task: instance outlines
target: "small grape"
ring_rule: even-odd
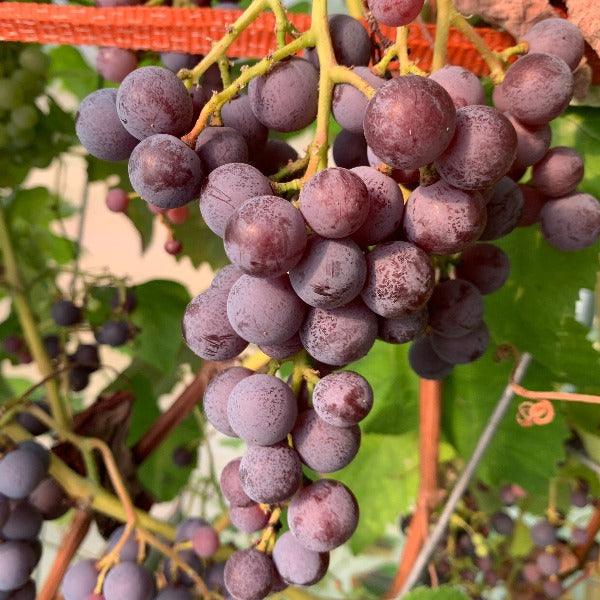
[[[108,191],[105,202],[107,207],[110,211],[118,213],[122,213],[126,212],[129,204],[129,197],[128,193],[124,190],[120,188],[115,188]]]
[[[256,152],[262,150],[267,142],[268,133],[268,129],[257,119],[252,110],[251,103],[249,96],[245,94],[237,97],[224,104],[221,110],[221,115],[224,126],[230,127],[238,131],[245,138],[250,154],[254,157]]]
[[[354,168],[368,165],[368,151],[366,141],[362,133],[355,133],[345,130],[341,130],[335,137],[332,150],[334,162],[337,167],[348,169],[354,169]]]
[[[170,209],[165,212],[169,221],[174,224],[182,224],[186,222],[189,217],[189,210],[187,206],[184,206],[176,208]]]
[[[170,238],[164,243],[164,248],[167,253],[173,256],[179,255],[183,251],[183,247],[182,243],[178,240]]]
[[[74,305],[71,301],[65,300],[59,300],[52,305],[51,310],[51,315],[54,321],[57,325],[66,327],[74,325],[80,322],[82,317],[82,309]]]
[[[273,550],[273,561],[278,572],[284,581],[292,585],[300,585],[304,586],[313,585],[323,578],[327,571],[329,564],[329,552],[314,552],[304,547],[294,536],[291,532],[287,531],[278,538]]]
[[[542,587],[545,595],[549,599],[557,599],[563,596],[564,590],[562,582],[556,578],[551,578],[543,583]]]
[[[146,600],[154,596],[155,592],[155,585],[153,577],[144,567],[132,562],[123,562],[111,568],[105,578],[103,588],[103,594],[106,600],[122,600],[126,598],[129,600]]]
[[[133,71],[137,68],[138,64],[137,55],[133,52],[122,48],[110,47],[103,47],[98,50],[96,61],[96,67],[101,76],[110,81],[121,82]]]
[[[276,344],[260,345],[260,350],[270,357],[276,360],[282,361],[292,357],[303,349],[302,343],[298,334],[294,334],[290,339]]]
[[[220,545],[218,532],[212,527],[207,526],[197,529],[191,540],[193,548],[197,555],[203,558],[209,558],[215,555],[218,550]]]
[[[435,333],[431,334],[431,343],[434,350],[442,359],[451,364],[466,364],[474,361],[483,356],[488,347],[490,338],[487,326],[482,322],[477,328],[459,337],[444,337]]]
[[[558,557],[554,554],[546,552],[542,552],[537,556],[536,560],[536,564],[542,574],[547,576],[554,575],[558,573],[560,568],[560,561]]]
[[[505,513],[500,511],[495,513],[491,516],[490,523],[492,527],[495,531],[501,535],[506,536],[510,536],[514,529],[514,524],[513,520],[509,515]]]
[[[486,105],[485,96],[482,84],[477,76],[469,70],[459,66],[447,65],[442,68],[434,71],[429,78],[441,85],[448,93],[452,99],[456,109],[462,108],[469,105]]]
[[[486,243],[480,243],[468,248],[461,254],[460,259],[456,266],[456,276],[470,282],[476,286],[482,294],[489,294],[501,288],[508,278],[510,271],[510,265],[508,257],[504,251],[496,246]]]
[[[267,526],[269,519],[269,515],[263,511],[259,504],[254,503],[246,507],[240,507],[234,506],[230,508],[229,513],[230,519],[233,526],[240,531],[246,533],[253,533],[262,530]]]
[[[28,497],[28,502],[41,513],[44,520],[54,520],[64,515],[70,509],[70,503],[64,489],[59,485],[55,479],[48,477],[39,484]]]
[[[542,159],[547,152],[550,146],[552,133],[549,125],[545,124],[540,126],[527,126],[522,124],[508,112],[506,116],[512,125],[517,135],[517,146],[515,160],[515,165],[521,167],[533,165]]]
[[[28,431],[31,435],[36,436],[42,435],[48,431],[47,425],[28,412],[22,412],[17,414],[17,422]],[[50,415],[50,406],[43,400],[34,402],[34,405],[45,412],[46,414]]]
[[[2,343],[2,347],[5,352],[9,354],[18,354],[24,347],[24,339],[20,335],[12,334],[4,339]]]
[[[515,181],[508,177],[503,177],[494,187],[491,197],[486,205],[487,217],[486,225],[479,239],[488,241],[502,238],[515,229],[521,218],[523,207],[523,195],[519,186]]]
[[[204,579],[206,584],[209,589],[223,594],[225,593],[224,572],[225,563],[221,562],[211,562],[207,567]],[[191,597],[190,600],[194,600]]]
[[[83,390],[89,385],[90,375],[90,371],[86,367],[76,366],[71,368],[68,375],[69,385],[70,389],[75,392],[79,392]]]
[[[96,337],[98,343],[108,345],[114,347],[118,347],[124,345],[130,337],[129,325],[125,321],[111,320],[107,320],[100,328],[97,332]]]
[[[87,600],[94,590],[98,576],[94,560],[80,560],[79,562],[73,563],[69,566],[62,581],[61,590],[65,600]],[[0,553],[2,548],[0,545]]]
[[[7,453],[0,461],[0,493],[9,498],[15,500],[20,500],[26,498],[41,482],[45,478],[47,469],[40,458],[33,452],[27,448],[20,447]]]
[[[546,520],[541,520],[532,527],[530,532],[533,543],[539,548],[544,548],[553,545],[557,539],[557,535],[556,528]]]
[[[379,320],[379,338],[388,343],[397,344],[402,344],[413,340],[422,335],[426,328],[428,321],[428,312],[426,306],[418,310],[401,315],[396,318]]]
[[[424,4],[424,0],[368,0],[368,4],[369,8],[376,20],[386,25],[394,27],[399,27],[407,24],[415,20],[419,14]]]
[[[546,200],[546,198],[540,193],[538,189],[530,185],[524,184],[518,184],[523,197],[523,207],[520,220],[516,226],[523,227],[530,226],[539,221],[539,214]]]
[[[459,337],[476,329],[482,321],[483,315],[483,302],[481,294],[475,286],[467,281],[460,279],[441,281],[435,288],[428,305],[429,313],[429,324],[434,331],[445,337]]]
[[[208,522],[201,518],[189,518],[182,521],[177,528],[176,533],[176,542],[191,541],[194,535],[199,529],[208,525]]]
[[[131,532],[119,554],[119,559],[122,561],[136,562],[139,555],[139,544],[136,538],[135,532]],[[121,538],[125,531],[125,526],[118,526],[111,534],[107,541],[105,553],[109,552],[114,548]]]
[[[288,446],[285,441],[271,446],[249,446],[240,463],[239,473],[243,488],[247,495],[257,503],[266,504],[275,504],[289,499],[299,488],[302,482],[302,472],[300,459],[297,452]]]
[[[534,563],[529,562],[524,564],[522,571],[522,575],[524,580],[529,583],[537,583],[541,578],[541,574],[538,566]]]
[[[440,380],[445,378],[452,372],[452,365],[438,356],[434,350],[430,339],[427,335],[413,341],[409,349],[408,357],[410,366],[419,377],[432,380]]]
[[[28,502],[21,502],[13,506],[13,507],[1,530],[1,535],[4,540],[19,541],[32,541],[37,538],[41,529],[43,518],[39,511]]]
[[[88,368],[91,372],[97,370],[100,365],[100,360],[98,350],[98,346],[94,344],[81,344],[80,342],[73,356],[75,363],[81,366]]]
[[[261,600],[267,596],[271,589],[274,578],[275,572],[271,557],[253,548],[243,550],[239,550],[229,557],[225,566],[224,578],[227,591],[235,598],[241,600]]]
[[[253,502],[244,491],[241,482],[239,474],[239,469],[241,458],[236,458],[228,463],[221,472],[220,483],[221,491],[228,502],[235,507],[247,507],[252,506]]]
[[[196,457],[196,453],[189,449],[185,446],[178,446],[173,450],[172,455],[172,462],[176,466],[184,468],[192,465],[193,462]]]
[[[584,175],[584,165],[582,156],[574,149],[563,146],[559,146],[551,149],[542,159],[533,166],[532,175],[532,183],[545,197],[556,198],[568,195],[574,191],[582,180]]]
[[[200,61],[202,57],[198,55],[176,52],[160,52],[160,58],[164,66],[171,71],[175,73],[182,69],[191,69]]]
[[[325,552],[340,546],[352,536],[358,524],[358,505],[352,492],[342,483],[326,479],[321,479],[303,488],[293,497],[288,509],[288,523],[291,531],[300,544],[306,548],[315,552]]]
[[[200,158],[207,173],[209,173],[220,166],[231,163],[246,163],[248,160],[248,148],[245,139],[237,130],[224,126],[222,127],[206,127],[200,134],[197,139],[195,147],[196,152]]]

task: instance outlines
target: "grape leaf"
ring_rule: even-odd
[[[91,68],[77,49],[71,46],[63,45],[51,49],[48,53],[50,57],[49,78],[50,82],[54,79],[59,80],[64,88],[74,94],[77,98],[82,99],[90,93],[101,87],[101,77]]]
[[[142,251],[146,251],[152,240],[154,221],[155,215],[152,214],[143,200],[136,198],[129,202],[127,210],[127,215],[139,233]]]
[[[434,589],[421,587],[414,590],[408,594],[403,596],[404,600],[467,600],[467,596],[461,591],[449,586],[441,586]]]

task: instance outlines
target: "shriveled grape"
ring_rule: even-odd
[[[112,47],[104,47],[99,49],[96,61],[96,67],[99,73],[107,80],[118,82],[122,82],[138,65],[138,60],[135,53],[122,48]]]

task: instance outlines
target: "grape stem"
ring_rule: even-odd
[[[283,166],[277,173],[270,177],[271,181],[277,183],[291,175],[304,170],[308,164],[308,156],[304,156]]]
[[[523,41],[513,46],[507,48],[499,52],[495,52],[495,55],[499,57],[502,61],[507,62],[511,57],[516,56],[527,53],[529,46],[528,42]]]
[[[433,51],[432,66],[432,72],[440,69],[446,64],[446,60],[450,26],[453,19],[453,14],[458,14],[454,9],[453,0],[437,0],[436,31]]]
[[[409,59],[408,46],[408,41],[409,27],[406,25],[397,28],[396,38],[396,42],[388,48],[383,56],[378,63],[373,66],[373,71],[380,76],[384,76],[391,62],[397,57],[399,62],[399,69],[400,75],[414,74],[426,77],[427,73],[419,68]]]

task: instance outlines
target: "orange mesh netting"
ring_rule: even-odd
[[[57,44],[113,46],[131,49],[162,51],[175,51],[205,55],[210,49],[213,41],[220,39],[229,25],[237,19],[243,11],[202,8],[134,7],[102,8],[29,3],[0,3],[0,40]],[[265,12],[229,47],[228,55],[249,58],[261,58],[276,46],[273,15]],[[464,66],[479,75],[488,73],[486,65],[472,45],[458,32],[452,31],[450,35],[448,57],[450,63]],[[435,26],[414,24],[410,26],[409,43],[411,58],[419,67],[426,69],[430,66],[432,51],[431,39],[435,34]],[[486,28],[478,28],[479,32],[491,49],[501,50],[514,44],[514,40],[509,34]],[[310,27],[310,15],[290,13],[289,17],[298,30],[305,31]],[[395,37],[394,29],[384,26],[381,31],[390,38]]]

